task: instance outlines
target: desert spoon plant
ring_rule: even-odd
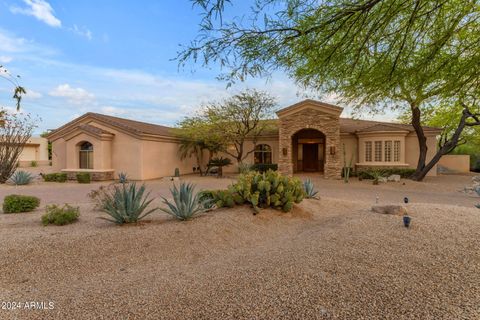
[[[182,220],[188,220],[200,213],[206,211],[204,204],[199,201],[201,195],[198,193],[194,195],[194,184],[187,184],[182,182],[179,188],[175,185],[170,189],[173,199],[173,203],[163,197],[163,203],[167,205],[167,208],[161,208],[161,210],[171,215],[177,219]]]
[[[102,193],[101,206],[101,210],[108,214],[111,218],[102,218],[102,219],[113,222],[117,224],[132,223],[139,221],[158,209],[158,208],[147,210],[147,208],[154,199],[149,199],[149,193],[145,194],[145,184],[138,188],[135,182],[131,184],[123,184],[120,186],[114,186],[113,191]]]

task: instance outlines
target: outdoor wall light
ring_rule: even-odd
[[[282,153],[285,157],[286,156],[288,152],[287,148],[282,148]]]
[[[330,146],[330,153],[331,155],[335,155],[336,151],[336,150],[335,146]]]

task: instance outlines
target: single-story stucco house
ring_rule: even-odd
[[[47,138],[39,137],[31,137],[26,143],[19,157],[18,161],[19,167],[30,167],[34,163],[39,166],[45,166],[49,165],[48,142]]]
[[[403,124],[340,118],[343,108],[314,100],[305,100],[277,111],[276,128],[265,132],[256,144],[255,150],[245,162],[250,163],[277,163],[280,171],[286,174],[292,174],[298,172],[318,172],[326,178],[340,178],[343,165],[344,147],[348,165],[353,155],[353,164],[356,168],[371,167],[384,167],[415,168],[419,154],[417,137],[412,126]],[[153,179],[173,175],[175,168],[179,168],[181,174],[192,173],[197,165],[194,157],[181,160],[179,156],[179,140],[171,128],[162,126],[94,113],[87,113],[82,116],[53,131],[48,138],[52,143],[53,151],[52,158],[54,170],[66,172],[71,174],[84,171],[91,172],[94,179],[112,179],[120,172],[126,172],[131,179],[138,180]],[[425,127],[428,149],[427,161],[432,157],[437,147],[437,137],[442,131],[437,128]],[[224,170],[234,172],[238,168],[234,164]],[[429,174],[436,175],[436,167]],[[254,148],[251,140],[248,147]]]

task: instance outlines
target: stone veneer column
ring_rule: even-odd
[[[341,178],[341,166],[340,154],[341,150],[340,141],[340,134],[339,117],[324,113],[316,109],[312,109],[308,108],[289,115],[282,116],[279,120],[279,162],[278,160],[279,171],[284,174],[293,175],[292,142],[292,136],[297,132],[303,129],[315,129],[321,132],[325,135],[325,154],[324,177],[328,179],[337,179]],[[335,148],[335,154],[331,154],[331,147]],[[286,154],[283,153],[286,149]]]

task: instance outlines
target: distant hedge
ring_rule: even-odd
[[[250,170],[254,171],[265,172],[269,170],[276,171],[278,170],[278,164],[253,164],[250,169]]]
[[[43,177],[44,181],[49,182],[66,182],[67,178],[67,174],[65,173],[52,173],[50,174],[43,174]]]
[[[380,168],[376,169],[370,168],[366,168],[357,171],[357,176],[362,179],[374,179],[374,175],[371,173],[375,172],[379,172],[381,176],[386,177],[390,176],[391,175],[400,175],[402,179],[403,178],[410,178],[416,170],[415,169],[407,168]]]

